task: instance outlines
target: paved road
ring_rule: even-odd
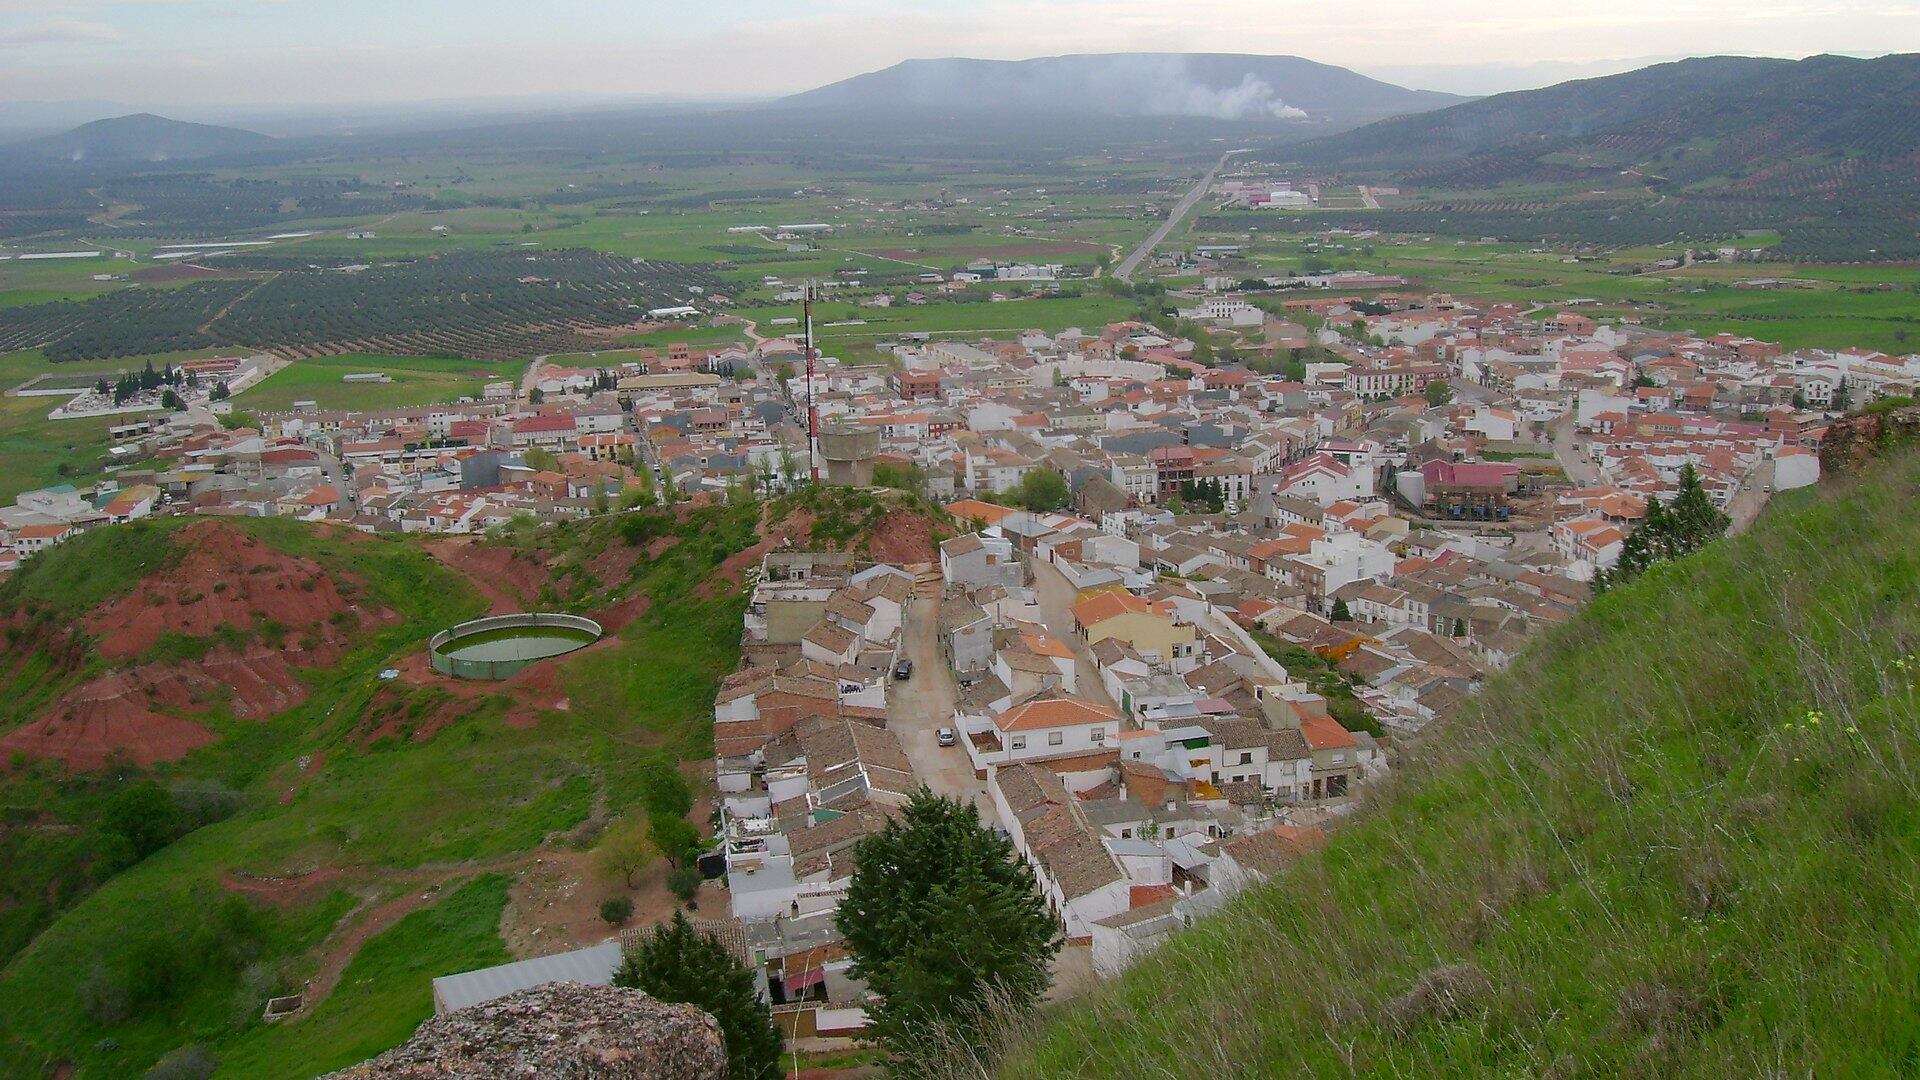
[[[1115,271],[1115,277],[1121,281],[1131,283],[1134,272],[1158,244],[1162,242],[1209,190],[1216,176],[1231,155],[1241,151],[1229,151],[1221,157],[1200,182],[1176,205],[1168,218],[1146,241],[1123,261]]]
[[[1745,531],[1757,517],[1768,501],[1772,492],[1774,477],[1774,464],[1770,459],[1757,467],[1736,492],[1727,509],[1731,521],[1730,534],[1738,534]]]
[[[1602,483],[1598,470],[1581,451],[1578,444],[1573,411],[1569,411],[1550,425],[1555,458],[1572,482],[1578,487],[1590,487]]]
[[[939,795],[972,800],[986,825],[1001,826],[984,781],[976,780],[964,748],[937,746],[936,729],[951,725],[957,689],[937,640],[938,595],[916,596],[909,602],[904,633],[907,656],[914,661],[913,676],[905,682],[894,682],[888,710],[890,730],[894,731],[918,778]],[[1089,947],[1068,945],[1051,962],[1052,981],[1043,999],[1052,1002],[1074,997],[1098,985]],[[1070,633],[1059,631],[1056,616],[1065,616],[1067,632],[1071,630],[1070,593],[1064,578],[1050,567],[1040,567],[1044,584],[1039,585],[1046,624],[1064,639],[1073,642]],[[1081,695],[1106,702],[1106,696],[1086,657],[1081,655]]]
[[[1116,707],[1099,677],[1099,671],[1083,641],[1075,634],[1071,609],[1076,593],[1062,574],[1049,564],[1035,560],[1033,564],[1034,589],[1042,611],[1042,622],[1051,633],[1069,645],[1076,657],[1076,686],[1077,696],[1110,708]]]
[[[936,639],[938,597],[915,596],[909,603],[905,623],[906,653],[915,665],[910,680],[893,682],[888,712],[888,726],[894,732],[913,767],[917,779],[927,784],[936,794],[974,801],[987,825],[999,822],[983,781],[975,780],[969,757],[962,747],[938,747],[936,730],[952,725],[957,687]]]

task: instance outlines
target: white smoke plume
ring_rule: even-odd
[[[1306,119],[1306,111],[1286,104],[1266,82],[1248,72],[1237,86],[1219,89],[1191,81],[1166,87],[1146,100],[1146,112],[1151,115],[1197,116],[1231,120],[1268,118],[1285,119]]]

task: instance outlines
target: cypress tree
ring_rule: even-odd
[[[1039,894],[1031,871],[1006,838],[981,826],[975,806],[940,797],[922,786],[899,817],[855,846],[855,873],[836,914],[836,924],[854,958],[853,973],[881,998],[868,1009],[870,1035],[910,1067],[951,1040],[972,1041],[988,1029],[983,1012],[996,1004],[1021,1012],[1031,1009],[1050,982],[1049,962],[1061,944],[1059,927]]]
[[[767,1003],[756,993],[754,975],[713,935],[697,931],[682,912],[676,911],[673,921],[659,927],[626,953],[613,981],[616,986],[638,989],[663,1002],[692,1004],[715,1017],[724,1035],[731,1080],[772,1080],[782,1075],[780,1063],[782,1040],[773,1023]]]

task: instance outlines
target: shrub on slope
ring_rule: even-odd
[[[1842,484],[1784,497],[1754,529],[1606,595],[1497,678],[1472,713],[1431,740],[1355,824],[1315,857],[1174,940],[1114,984],[1008,1035],[1000,1071],[1012,1077],[1198,1075],[1576,1076],[1911,1075],[1920,1067],[1920,858],[1920,660],[1920,549],[1914,545],[1920,455],[1906,453]]]

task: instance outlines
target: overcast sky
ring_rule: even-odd
[[[1642,59],[1717,52],[1790,56],[1920,50],[1920,0],[1873,3],[1832,0],[1474,0],[985,0],[737,0],[721,3],[598,0],[0,0],[0,101],[109,100],[156,108],[186,104],[382,102],[520,96],[603,97],[633,95],[756,96],[802,89],[912,58],[960,55],[1006,59],[1089,51],[1222,51],[1296,54],[1427,88],[1480,93],[1623,69]]]

